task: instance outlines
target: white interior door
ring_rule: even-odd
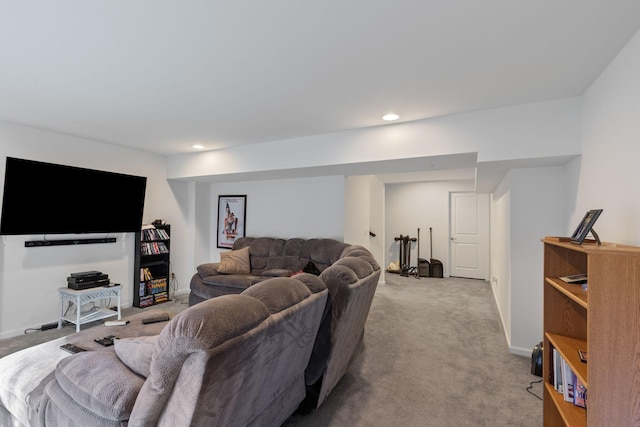
[[[489,272],[489,194],[463,193],[450,193],[450,219],[451,229],[450,242],[451,276],[488,280]]]

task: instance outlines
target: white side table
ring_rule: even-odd
[[[99,287],[82,290],[76,290],[65,287],[59,288],[60,300],[60,315],[58,329],[62,329],[63,319],[76,325],[76,332],[80,332],[80,325],[102,319],[117,315],[119,321],[121,318],[121,299],[120,295],[121,287],[120,285],[109,287]],[[95,308],[85,312],[81,312],[81,306],[90,302],[103,299],[113,298],[117,297],[117,313],[109,308]],[[76,305],[76,318],[64,317],[64,301],[66,300]]]

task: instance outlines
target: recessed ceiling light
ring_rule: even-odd
[[[202,150],[206,148],[203,145],[199,144],[195,144],[191,146],[195,149]]]
[[[383,116],[382,119],[386,121],[394,121],[399,119],[400,117],[400,116],[396,114],[391,113]]]

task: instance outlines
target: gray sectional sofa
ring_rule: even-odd
[[[240,263],[240,270],[222,274],[217,263],[200,266],[192,282],[192,305],[165,323],[142,324],[144,318],[158,316],[158,309],[129,316],[129,324],[116,331],[107,326],[95,327],[0,358],[0,425],[15,426],[279,426],[296,410],[309,412],[323,403],[363,346],[364,328],[380,275],[379,265],[365,248],[329,239],[294,239],[246,238],[237,240],[238,247],[226,255],[232,258],[236,250],[250,256]],[[92,339],[116,332],[120,339],[111,347],[100,347]],[[69,355],[58,348],[65,343],[80,345],[90,351]],[[300,272],[310,261],[317,266],[319,275]]]
[[[290,416],[305,397],[305,373],[326,304],[328,293],[324,283],[313,275],[304,274],[295,278],[276,278],[262,282],[238,295],[227,295],[209,300],[187,309],[174,317],[159,334],[151,337],[117,340],[113,349],[82,352],[61,360],[56,367],[54,378],[44,389],[37,416],[42,426],[279,426]]]
[[[235,240],[232,250],[235,253],[247,248],[250,263],[248,271],[241,272],[223,273],[219,272],[221,262],[214,262],[202,264],[197,267],[197,273],[192,277],[190,285],[190,305],[220,295],[239,293],[250,286],[270,277],[281,276],[289,276],[304,269],[307,264],[311,261],[321,272],[348,254],[343,251],[354,246],[332,239],[303,239],[299,238],[285,239],[265,237],[246,237]],[[378,265],[368,251],[366,256],[371,258],[368,262]]]
[[[287,276],[301,272],[311,262],[319,272],[319,277],[329,290],[329,297],[323,318],[305,374],[307,396],[300,408],[306,412],[320,406],[343,376],[354,357],[362,351],[365,325],[381,272],[378,264],[370,252],[362,246],[348,244],[332,239],[282,239],[265,237],[257,238],[248,237],[235,240],[232,253],[243,251],[249,253],[248,265],[243,272],[225,269],[231,273],[220,273],[220,262],[199,265],[190,283],[190,305],[223,295],[238,293],[274,276]]]

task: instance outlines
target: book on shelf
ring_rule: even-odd
[[[556,349],[553,348],[552,357],[553,355],[553,372],[554,386],[557,392],[563,395],[564,400],[577,406],[585,408],[585,400],[587,389],[585,385],[580,380],[570,366]]]
[[[142,298],[141,296],[139,306],[142,308],[153,305],[154,303],[154,297],[151,295],[143,297]]]
[[[153,255],[169,253],[169,250],[163,242],[141,242],[141,255]]]
[[[565,401],[573,403],[574,401],[574,393],[575,375],[569,366],[563,358],[561,366],[562,367],[563,385],[563,393]]]
[[[577,376],[576,378],[574,396],[574,404],[579,407],[586,408],[586,397],[587,389]]]
[[[554,387],[557,392],[563,393],[563,388],[561,362],[561,357],[557,350],[554,347],[553,352],[553,358],[554,368],[553,372],[554,376]]]
[[[167,287],[167,278],[158,278],[160,279],[155,279],[147,281],[141,284],[141,293],[144,286],[145,294],[150,295],[166,291]]]
[[[169,301],[168,297],[168,293],[166,291],[164,292],[158,293],[154,295],[154,297],[155,303],[159,303]]]
[[[144,241],[157,240],[169,240],[170,238],[168,234],[165,230],[152,228],[154,229],[148,229],[142,230],[142,235],[141,239]]]
[[[140,277],[140,281],[145,281],[153,279],[153,276],[149,268],[143,267],[145,268],[141,268],[140,273],[141,273]]]

